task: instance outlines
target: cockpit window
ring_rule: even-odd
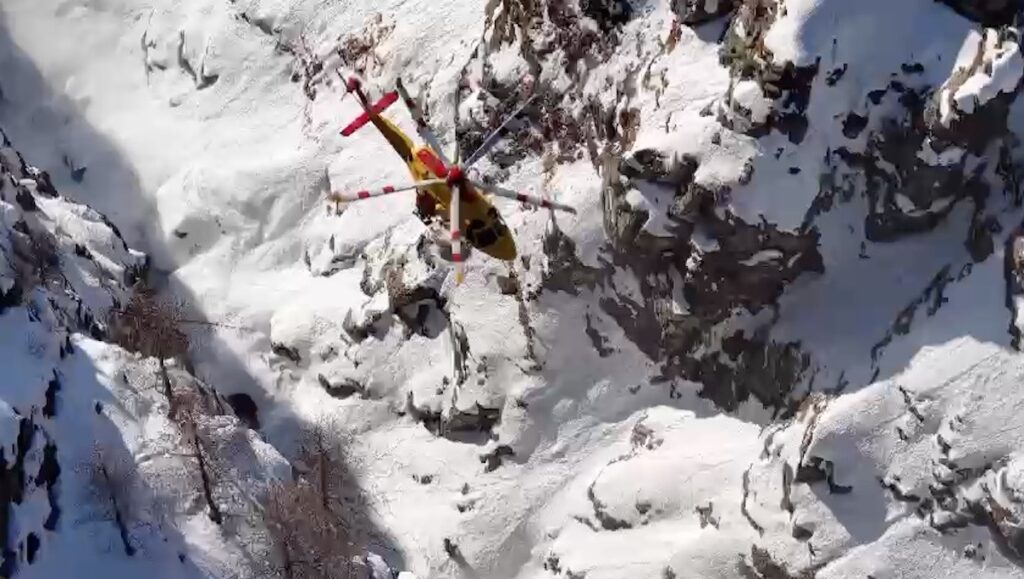
[[[474,246],[481,247],[486,247],[492,245],[498,240],[499,236],[492,228],[487,226],[483,221],[477,220],[472,220],[466,231],[466,237]]]

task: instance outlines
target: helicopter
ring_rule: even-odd
[[[418,105],[410,96],[399,77],[393,90],[388,91],[372,104],[364,91],[362,80],[351,74],[347,78],[336,68],[345,88],[345,96],[354,93],[363,109],[362,113],[340,131],[347,138],[366,125],[373,124],[405,163],[413,179],[412,183],[399,186],[384,186],[377,189],[352,192],[331,192],[327,198],[335,203],[359,201],[412,190],[416,190],[416,212],[426,225],[436,219],[444,220],[446,215],[450,236],[451,260],[455,267],[455,284],[460,285],[464,279],[462,241],[496,259],[511,262],[517,255],[515,240],[498,211],[485,194],[512,199],[528,205],[576,213],[574,207],[471,179],[467,175],[468,170],[499,142],[510,124],[536,97],[529,98],[482,141],[480,146],[464,161],[460,163],[456,144],[453,162],[449,160]],[[417,131],[427,144],[419,145],[381,114],[399,99],[403,101],[417,126]]]

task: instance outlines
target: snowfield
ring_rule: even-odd
[[[0,252],[0,433],[7,486],[0,485],[1,576],[68,577],[85,569],[111,577],[286,577],[266,542],[272,489],[313,468],[301,451],[310,424],[336,426],[360,578],[849,578],[1024,577],[1024,359],[1018,351],[1024,290],[1020,137],[1024,132],[1020,30],[994,3],[951,0],[540,1],[86,0],[5,0],[0,8]],[[447,151],[467,156],[529,89],[540,98],[501,146],[474,168],[495,183],[576,206],[576,216],[495,200],[518,243],[519,259],[504,264],[472,251],[462,286],[413,211],[411,193],[333,207],[326,194],[410,181],[405,167],[372,126],[344,139],[338,131],[360,112],[357,103],[317,68],[339,46],[340,60],[378,95],[400,77],[424,106]],[[164,363],[120,346],[108,317],[130,303],[139,277],[184,307],[191,348]],[[96,451],[132,473],[131,519],[121,528],[110,510],[94,513]],[[188,441],[198,436],[216,462],[213,490],[205,494]],[[179,414],[164,373],[199,393],[201,416]],[[416,125],[400,103],[385,114],[412,136]]]

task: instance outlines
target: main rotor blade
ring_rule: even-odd
[[[405,103],[417,125],[418,131],[446,167],[451,165],[442,148],[439,141],[426,121],[420,109],[410,96],[399,77],[396,81],[396,88],[399,94]]]
[[[483,184],[472,180],[470,184],[479,189],[498,196],[516,200],[520,202],[537,206],[565,211],[575,214],[577,210],[571,206],[551,201],[538,197],[517,192],[497,186]]]
[[[510,122],[518,117],[525,109],[529,105],[537,98],[537,95],[533,95],[522,104],[493,131],[478,148],[478,149],[469,156],[462,167],[466,170],[491,150],[494,146],[504,135]]]
[[[379,189],[358,191],[354,193],[346,193],[332,192],[328,195],[328,199],[338,202],[345,202],[362,200],[374,197],[416,189],[438,184],[444,184],[446,181],[442,179],[433,179],[421,181],[411,184],[398,187],[389,186],[385,186]]]
[[[463,268],[461,246],[460,198],[460,188],[459,184],[455,184],[451,187],[450,224],[451,246],[452,260],[455,267],[455,281],[456,285],[460,285],[463,280]]]

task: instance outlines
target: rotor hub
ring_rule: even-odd
[[[465,177],[461,167],[457,166],[453,166],[448,169],[447,180],[448,185],[454,185],[459,184],[463,181]]]

